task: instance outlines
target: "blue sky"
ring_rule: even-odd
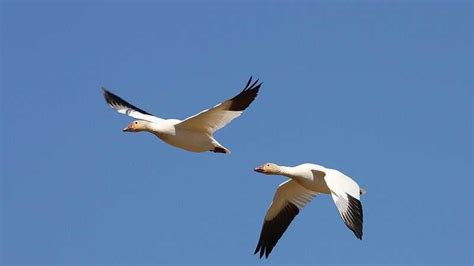
[[[473,236],[473,23],[472,2],[394,2],[357,4],[349,2],[284,3],[226,2],[175,3],[165,2],[104,2],[40,3],[4,1],[1,5],[1,251],[2,264],[248,264],[409,264],[473,264]],[[252,171],[254,167],[268,161],[289,166],[309,161],[338,169],[352,177],[369,192],[362,199],[364,210],[364,239],[360,241],[343,225],[330,196],[318,197],[299,214],[267,260],[261,260],[253,254],[266,210],[282,177],[260,175]],[[231,155],[190,153],[168,146],[150,134],[127,134],[120,131],[131,119],[113,111],[105,104],[100,88],[104,86],[146,111],[168,118],[184,118],[237,94],[251,74],[265,82],[258,97],[242,116],[216,134],[218,140],[233,151]]]

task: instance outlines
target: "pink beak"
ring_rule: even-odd
[[[264,172],[263,167],[264,166],[260,166],[254,169],[255,172],[263,173]]]
[[[130,132],[131,131],[129,127],[128,126],[121,131],[125,132]]]

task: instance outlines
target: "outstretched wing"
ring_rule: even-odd
[[[209,109],[203,111],[184,120],[180,123],[176,125],[176,127],[203,132],[212,135],[216,130],[220,129],[237,117],[253,102],[257,95],[262,83],[258,83],[258,78],[253,84],[251,76],[245,87],[238,95],[219,104]]]
[[[335,172],[325,177],[325,180],[331,192],[332,197],[340,214],[341,217],[346,225],[355,235],[358,239],[362,239],[363,231],[363,211],[360,199],[360,195],[363,191],[356,182],[339,172]]]
[[[152,122],[156,122],[163,121],[163,119],[157,117],[131,104],[126,101],[118,96],[109,91],[103,87],[103,91],[104,97],[109,106],[118,112],[129,116],[137,119],[144,120]]]
[[[319,194],[319,193],[308,190],[292,180],[288,180],[281,184],[278,188],[275,194],[272,202],[265,217],[259,240],[254,253],[256,254],[259,252],[260,259],[264,254],[267,259],[276,244],[288,227],[292,221],[303,207]]]

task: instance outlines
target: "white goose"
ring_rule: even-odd
[[[255,171],[269,175],[281,175],[289,177],[290,179],[280,184],[264,219],[263,225],[255,253],[260,252],[260,259],[265,254],[266,259],[276,244],[299,211],[316,196],[321,193],[327,194],[331,195],[342,218],[347,227],[352,230],[358,239],[362,239],[363,219],[363,212],[359,196],[366,192],[353,180],[349,177],[338,171],[333,169],[329,169],[319,165],[307,163],[292,167],[281,166],[271,163],[267,163],[256,168]]]
[[[105,99],[108,105],[120,113],[125,114],[136,119],[123,130],[125,132],[137,132],[146,131],[155,135],[165,142],[173,146],[192,152],[200,152],[211,151],[219,153],[230,153],[230,150],[220,144],[213,138],[213,134],[237,117],[250,105],[257,95],[262,83],[257,84],[258,80],[251,84],[252,78],[251,76],[245,87],[238,95],[215,106],[183,120],[173,119],[162,119],[132,105],[118,96],[103,88]]]

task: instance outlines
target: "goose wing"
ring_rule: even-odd
[[[252,77],[250,77],[244,89],[237,95],[209,109],[207,109],[197,114],[187,118],[180,123],[177,124],[176,127],[203,132],[211,135],[216,131],[220,129],[237,117],[253,102],[257,95],[262,83],[258,83],[259,79],[252,83]]]
[[[272,202],[266,214],[258,242],[254,254],[260,253],[260,259],[264,254],[267,259],[276,244],[288,227],[292,221],[303,207],[319,194],[319,193],[308,190],[292,180],[288,180],[281,184],[278,188],[275,194]]]
[[[355,181],[339,172],[338,172],[325,176],[325,180],[331,192],[332,197],[334,201],[342,219],[346,225],[355,235],[358,239],[362,239],[363,231],[363,211],[360,199],[360,195],[363,191]]]
[[[151,114],[131,104],[120,97],[114,94],[105,88],[102,88],[104,97],[108,105],[112,108],[118,112],[139,120],[144,120],[152,122],[160,122],[164,120]]]

